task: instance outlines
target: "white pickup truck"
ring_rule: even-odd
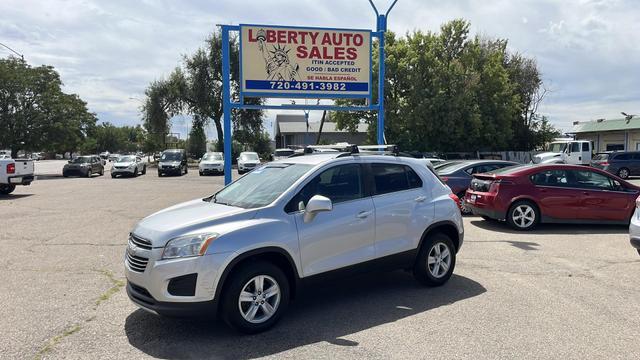
[[[7,195],[14,191],[17,185],[29,185],[34,179],[34,165],[33,160],[13,159],[7,157],[1,158],[0,156],[0,195]]]
[[[561,140],[550,143],[546,152],[537,154],[532,157],[532,163],[539,164],[562,163],[578,165],[589,165],[593,154],[593,144],[591,141],[583,140]]]

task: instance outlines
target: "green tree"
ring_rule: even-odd
[[[201,158],[207,151],[206,146],[206,135],[204,130],[202,126],[195,126],[191,128],[188,144],[188,151],[190,156],[197,159]]]
[[[0,130],[0,148],[11,148],[13,157],[20,150],[46,150],[59,152],[74,151],[82,144],[87,133],[95,124],[97,120],[94,114],[88,111],[85,103],[76,95],[62,93],[61,88],[62,83],[58,74],[53,67],[48,66],[32,67],[22,60],[11,57],[7,59],[0,59]]]

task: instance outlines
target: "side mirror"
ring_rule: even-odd
[[[330,199],[326,197],[319,195],[314,195],[308,202],[305,208],[303,219],[305,223],[311,222],[319,212],[331,211],[333,207]]]

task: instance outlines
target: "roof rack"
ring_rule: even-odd
[[[399,156],[400,152],[398,145],[366,145],[364,146],[358,146],[360,151],[365,153],[385,155],[390,155]]]

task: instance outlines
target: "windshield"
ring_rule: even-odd
[[[223,189],[212,198],[214,202],[242,208],[255,208],[265,206],[271,203],[303,175],[313,167],[311,165],[301,164],[272,164],[254,170]]]
[[[459,170],[464,167],[468,165],[468,163],[460,161],[458,162],[453,162],[444,164],[440,166],[435,167],[435,170],[438,175],[445,174],[449,174]]]
[[[118,158],[117,162],[135,162],[135,156],[123,156],[119,158]]]
[[[292,150],[276,150],[274,154],[279,157],[287,157],[294,154],[294,151]]]
[[[596,154],[593,158],[593,160],[598,161],[604,161],[608,160],[609,156],[609,154],[607,153],[598,153],[600,154]]]
[[[240,159],[243,160],[257,160],[259,159],[257,154],[255,153],[244,153],[240,155]]]
[[[222,154],[218,153],[208,153],[203,156],[202,160],[223,160]]]
[[[566,141],[562,143],[550,143],[547,149],[548,152],[563,153],[567,145]]]
[[[91,157],[87,156],[80,156],[82,157],[77,157],[77,158],[72,160],[71,163],[75,164],[90,163],[91,161]]]
[[[161,157],[161,161],[180,161],[182,158],[182,153],[180,152],[164,152]]]

